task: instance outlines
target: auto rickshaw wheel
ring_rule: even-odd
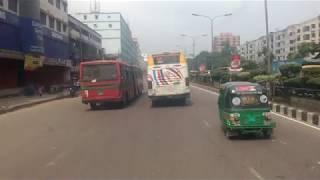
[[[273,129],[267,129],[263,130],[263,136],[268,139],[270,139],[272,135],[273,131]]]
[[[233,133],[230,129],[226,128],[224,129],[225,135],[228,139],[232,139],[234,137]]]

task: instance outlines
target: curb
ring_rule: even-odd
[[[26,108],[41,104],[46,103],[48,102],[57,100],[67,98],[65,97],[69,97],[65,95],[61,95],[59,96],[47,99],[37,101],[28,103],[21,104],[19,105],[15,105],[6,109],[0,109],[0,114],[4,114],[10,112],[16,111],[17,110]]]

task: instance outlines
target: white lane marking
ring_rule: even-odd
[[[273,114],[277,116],[279,116],[285,119],[298,123],[305,126],[310,127],[316,130],[320,131],[320,128],[316,127],[312,125],[310,125],[308,124],[297,120],[283,115],[273,112],[270,112]]]
[[[264,179],[254,168],[250,167],[249,168],[250,172],[258,179],[260,180],[264,180]]]
[[[279,141],[280,143],[284,145],[287,145],[288,143],[284,141],[280,140]]]
[[[190,86],[199,90],[201,90],[208,93],[218,96],[220,94],[216,92],[215,92],[205,89],[195,86],[192,85]]]
[[[287,120],[289,120],[300,124],[305,126],[310,127],[316,130],[320,131],[320,128],[318,127],[313,126],[303,122],[301,122],[297,120],[283,115],[273,112],[270,112],[273,114],[277,116],[279,116]],[[211,91],[198,87],[192,85],[191,87],[195,88],[199,90],[201,90],[208,93],[218,96],[220,94],[212,91]]]
[[[49,162],[45,165],[47,167],[56,165],[56,162],[60,159],[64,157],[67,153],[65,152],[63,152],[59,154],[51,161]]]
[[[208,122],[209,121],[203,120],[202,121],[207,128],[210,128],[210,126]]]

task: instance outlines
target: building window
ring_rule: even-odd
[[[107,18],[111,18],[111,16],[107,16]],[[319,25],[320,25],[320,24],[319,23]]]
[[[108,27],[111,28],[112,28],[112,24],[108,24]]]
[[[47,25],[47,15],[43,12],[41,10],[40,14],[40,18],[41,24],[46,25]]]
[[[314,32],[311,34],[311,38],[312,36],[313,38],[317,36],[316,35]]]
[[[312,24],[311,27],[314,28],[317,26],[314,24]]]
[[[303,32],[311,31],[310,30],[310,26],[304,26],[303,28]]]
[[[294,51],[296,49],[294,47],[290,47],[290,51]]]
[[[53,5],[54,3],[54,1],[52,0],[48,0],[49,3]]]
[[[95,18],[96,20],[100,18],[99,17],[98,15],[95,15]]]
[[[63,8],[64,12],[67,12],[67,3],[65,2],[63,2]]]
[[[96,24],[94,24],[94,28],[97,28],[99,26]]]
[[[54,29],[55,26],[53,25],[55,24],[54,21],[54,17],[50,16],[49,17],[49,27],[53,29]]]
[[[299,30],[298,28],[297,33],[300,33],[300,29]]]
[[[84,20],[87,20],[87,15],[85,15],[83,16]]]
[[[56,6],[59,10],[61,8],[60,4],[61,6],[61,0],[56,0]]]
[[[3,0],[0,0],[0,6],[3,6]]]
[[[309,34],[305,34],[303,37],[303,40],[310,40],[310,35]]]
[[[277,45],[277,47],[280,47],[280,42],[278,42]]]
[[[12,11],[17,12],[18,4],[17,0],[9,0],[8,3],[8,9]]]
[[[56,20],[57,30],[59,32],[61,32],[62,31],[61,22],[58,20]]]
[[[290,40],[290,44],[296,43],[295,42],[295,40]]]
[[[67,30],[67,26],[64,22],[63,24],[63,32],[66,32]]]

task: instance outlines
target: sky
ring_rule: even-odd
[[[192,53],[192,42],[191,38],[182,37],[181,34],[186,34],[192,36],[198,36],[196,39],[196,53],[206,50],[210,50],[210,25],[209,20],[201,17],[192,16],[192,13],[203,14],[211,17],[227,13],[232,13],[232,16],[218,18],[214,23],[213,35],[217,35],[222,32],[230,32],[236,35],[240,35],[241,42],[253,40],[265,35],[265,23],[264,0],[253,0],[249,1],[245,0],[221,1],[223,0],[201,1],[127,1],[120,0],[116,1],[106,0],[100,0],[100,8],[101,12],[121,12],[124,18],[129,25],[134,37],[138,38],[141,49],[143,53],[153,53],[182,50],[189,54]],[[270,31],[274,31],[284,29],[289,25],[299,23],[310,18],[320,15],[320,0],[268,0],[269,21]],[[90,12],[90,0],[69,0],[69,13],[86,12]],[[206,34],[209,36],[203,37],[200,36]]]

